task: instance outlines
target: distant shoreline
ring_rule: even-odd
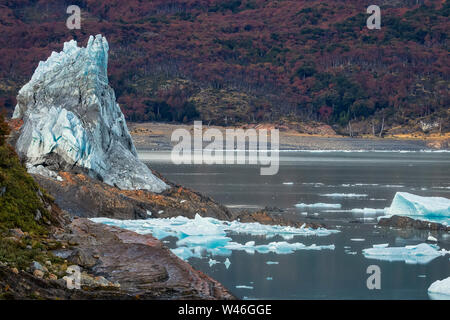
[[[397,152],[401,151],[405,152],[434,151],[449,151],[447,143],[449,134],[439,138],[433,137],[422,139],[415,137],[387,137],[383,138],[371,137],[349,137],[334,135],[312,135],[300,133],[292,130],[280,131],[280,150],[287,151],[308,151],[339,152],[345,151],[362,152],[366,151],[383,152]],[[164,151],[171,150],[173,145],[170,140],[172,132],[176,129],[181,128],[192,130],[192,124],[172,124],[164,123],[148,122],[146,123],[128,123],[129,129],[137,149],[142,150],[147,150]],[[223,131],[228,128],[217,126],[210,126]],[[268,128],[271,125],[265,125],[260,127]],[[436,141],[441,142],[436,145]]]

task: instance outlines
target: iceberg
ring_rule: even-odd
[[[374,259],[393,262],[394,261],[403,261],[408,264],[426,264],[438,257],[443,256],[450,253],[450,252],[443,249],[440,251],[438,246],[425,243],[421,243],[421,244],[402,247],[391,247],[375,245],[373,248],[364,249],[363,252],[364,256],[369,259]]]
[[[274,225],[264,225],[257,223],[242,223],[238,221],[224,221],[207,217],[202,217],[197,214],[193,220],[185,217],[165,218],[158,218],[142,220],[118,220],[106,218],[90,218],[95,222],[119,227],[143,234],[150,234],[161,240],[168,237],[173,237],[177,238],[176,244],[177,248],[171,249],[173,253],[185,260],[194,257],[200,258],[205,253],[221,256],[230,256],[233,250],[246,252],[252,254],[256,252],[263,253],[289,254],[299,250],[311,250],[334,249],[334,245],[314,245],[307,246],[299,242],[291,243],[284,241],[256,245],[255,241],[248,241],[244,244],[232,241],[231,234],[243,234],[268,238],[275,236],[280,236],[285,239],[295,236],[326,236],[340,231],[321,228],[314,229],[303,226],[299,228]]]
[[[17,153],[25,161],[29,172],[36,173],[53,178],[58,171],[72,171],[76,173],[83,172],[108,184],[125,190],[143,189],[155,192],[161,192],[169,188],[163,181],[156,177],[146,165],[137,158],[137,152],[120,108],[116,101],[115,93],[108,83],[107,68],[109,46],[105,36],[90,36],[86,47],[79,47],[74,39],[64,43],[63,49],[60,53],[53,52],[46,61],[41,61],[29,81],[19,91],[13,118],[24,120],[16,146]]]
[[[438,218],[448,222],[450,217],[450,199],[439,197],[424,197],[404,192],[397,192],[390,206],[387,210],[388,215],[400,215],[414,217],[421,217],[426,219],[433,218]]]
[[[450,277],[447,278],[442,280],[438,280],[432,283],[428,289],[428,293],[431,299],[436,300],[450,300]]]

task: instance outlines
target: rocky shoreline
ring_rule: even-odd
[[[243,129],[252,128],[279,128],[280,132],[280,150],[342,150],[349,151],[372,150],[399,151],[444,150],[450,150],[450,135],[440,137],[406,138],[387,137],[383,138],[373,137],[358,137],[352,138],[329,133],[327,134],[308,134],[302,133],[290,128],[285,128],[271,124],[263,124],[256,126],[251,124],[239,127]],[[193,124],[176,124],[149,122],[147,123],[128,123],[130,133],[138,151],[150,150],[157,151],[171,151],[174,144],[171,140],[171,135],[174,130],[179,129],[185,129],[189,131],[193,130]],[[233,127],[208,126],[204,124],[204,128],[216,128],[223,132],[226,129],[233,129]]]

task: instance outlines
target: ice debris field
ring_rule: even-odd
[[[390,247],[386,244],[378,245],[373,245],[373,248],[363,249],[363,255],[367,258],[393,262],[394,261],[403,261],[408,264],[427,264],[436,258],[450,253],[450,251],[443,249],[439,250],[439,246],[432,244],[422,243],[417,245],[411,245],[403,247]]]
[[[285,240],[291,239],[295,236],[327,236],[340,231],[321,228],[314,229],[303,226],[299,228],[273,225],[264,225],[257,223],[243,223],[236,221],[225,221],[196,215],[194,219],[183,217],[151,219],[143,220],[118,220],[106,218],[91,218],[95,222],[119,227],[143,234],[150,234],[159,239],[163,239],[167,237],[174,237],[178,239],[176,243],[177,247],[171,251],[184,260],[194,257],[202,258],[205,253],[221,256],[229,256],[233,250],[246,252],[252,254],[256,252],[263,253],[289,254],[299,250],[321,250],[325,249],[334,250],[334,245],[305,245],[299,242],[290,243],[286,241],[277,241],[256,245],[255,241],[249,241],[245,243],[234,242],[228,235],[233,234],[244,234],[254,236],[263,236],[267,239],[280,235]],[[214,260],[210,260],[210,265],[215,265]]]
[[[356,214],[371,215],[380,215],[391,216],[393,215],[406,216],[417,219],[441,223],[445,225],[450,224],[450,199],[442,197],[428,197],[420,196],[405,192],[397,192],[394,197],[390,206],[386,208],[363,208],[343,209],[340,203],[310,203],[312,204],[301,203],[295,204],[295,207],[305,209],[314,209],[329,213],[336,212],[348,212]],[[351,198],[366,197],[366,194],[343,194],[336,193],[332,194],[321,194],[321,196],[336,198]]]

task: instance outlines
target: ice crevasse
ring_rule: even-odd
[[[116,101],[114,90],[108,85],[107,68],[109,47],[105,36],[90,36],[86,47],[78,47],[77,42],[73,40],[65,43],[62,52],[53,52],[47,60],[39,63],[30,81],[20,89],[13,117],[24,121],[16,146],[19,156],[25,160],[29,171],[54,177],[59,170],[80,170],[108,184],[124,189],[144,189],[156,192],[161,192],[169,187],[155,176],[145,164],[138,160],[136,150],[128,130],[124,116]]]

